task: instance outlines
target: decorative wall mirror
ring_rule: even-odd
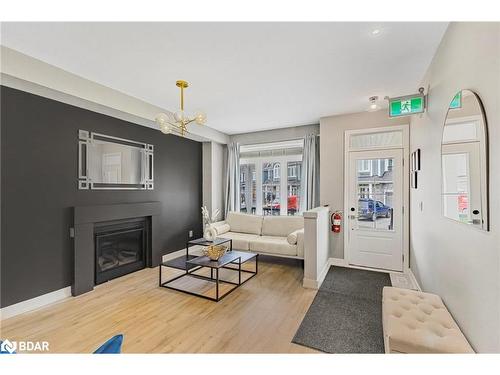
[[[78,147],[79,151],[78,168],[78,189],[137,190],[150,190],[154,188],[153,179],[153,145],[81,130],[79,132]]]
[[[477,94],[469,90],[460,90],[451,100],[445,121],[442,139],[442,210],[445,217],[464,223],[483,230],[488,230],[488,157],[487,126],[483,107]]]

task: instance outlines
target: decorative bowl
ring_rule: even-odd
[[[211,246],[204,247],[202,250],[203,255],[207,256],[209,258],[214,261],[219,259],[220,258],[227,252],[228,248],[227,246],[219,245],[209,245]]]

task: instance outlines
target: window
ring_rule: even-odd
[[[273,167],[273,172],[275,181],[280,179],[280,165],[279,163],[275,163]]]
[[[303,140],[253,145],[244,145],[240,147],[240,205],[242,212],[264,215],[291,215],[300,214],[301,180],[301,173]],[[244,174],[244,182],[241,178],[241,174]],[[251,176],[251,181],[246,180]]]
[[[287,179],[287,215],[294,215],[299,212],[301,212],[300,208],[301,190],[301,173],[302,161],[293,161],[287,163],[288,176]]]
[[[255,213],[256,207],[256,182],[254,177],[255,175],[255,164],[248,163],[248,164],[240,164],[240,212],[249,213]],[[252,176],[252,180],[250,181],[247,176]]]
[[[393,167],[393,159],[387,159],[387,171],[392,171]]]
[[[263,161],[262,164],[263,171],[262,186],[262,210],[264,215],[280,215],[281,207],[281,200],[280,189],[281,185],[280,178],[280,170],[281,166],[279,162]]]
[[[371,160],[360,160],[358,163],[358,171],[364,173],[370,173],[371,171]]]

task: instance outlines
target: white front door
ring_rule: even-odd
[[[403,214],[403,149],[387,149],[389,150],[355,151],[347,152],[349,156],[346,186],[348,190],[347,196],[348,202],[346,215],[347,221],[347,251],[349,264],[353,265],[399,271],[403,271],[403,231],[404,227]]]
[[[474,225],[480,228],[483,226],[483,215],[481,195],[481,171],[480,142],[465,142],[454,144],[446,144],[442,146],[442,173],[443,179],[442,183],[443,193],[443,212],[444,216],[460,221]]]

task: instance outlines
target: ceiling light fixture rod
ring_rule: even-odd
[[[177,82],[176,80],[176,86],[180,88],[181,92],[180,99],[180,108],[182,112],[184,109],[184,88],[186,88],[189,86],[187,81],[182,80],[178,80]]]

